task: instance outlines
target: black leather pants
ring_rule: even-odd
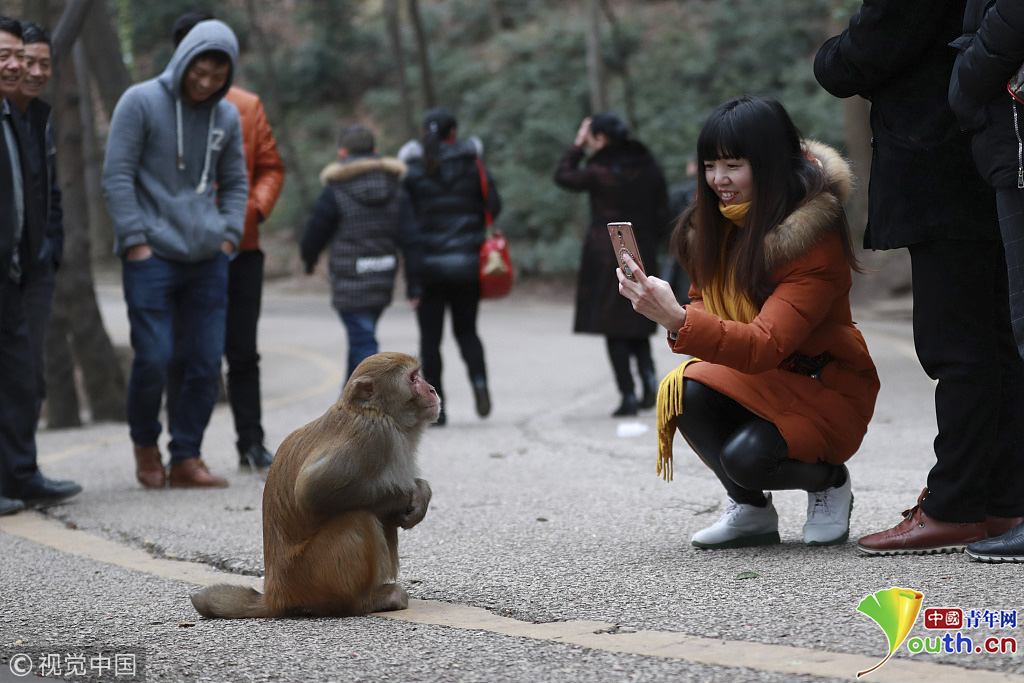
[[[694,380],[684,379],[683,413],[677,417],[677,424],[686,440],[719,479],[732,499],[741,504],[765,505],[764,490],[798,489],[808,491],[819,491],[840,485],[846,480],[843,467],[826,463],[807,463],[789,458],[787,445],[774,424],[754,414],[732,399]]]

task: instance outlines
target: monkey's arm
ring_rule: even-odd
[[[415,502],[420,486],[398,486],[391,482],[381,481],[379,475],[375,476],[353,465],[353,461],[328,452],[303,467],[298,476],[294,488],[296,500],[300,507],[316,515],[331,516],[358,509],[369,510],[389,523],[399,525],[399,518],[417,507]],[[421,520],[427,503],[423,502],[423,512],[416,521]],[[425,501],[429,502],[429,485]]]
[[[397,525],[404,529],[409,529],[421,522],[425,516],[432,494],[431,488],[426,480],[417,478],[416,480],[416,487],[412,493],[408,508],[400,514],[397,521]]]

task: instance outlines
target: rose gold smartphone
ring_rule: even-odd
[[[620,267],[627,278],[635,282],[636,278],[625,262],[625,257],[627,253],[633,260],[642,272],[645,272],[631,222],[610,222],[607,226],[613,249]]]

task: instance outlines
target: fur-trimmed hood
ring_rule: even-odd
[[[321,185],[348,180],[360,175],[373,171],[384,171],[393,175],[400,179],[405,175],[407,168],[405,163],[393,157],[363,157],[344,162],[338,161],[328,164],[320,173]]]
[[[765,236],[765,254],[767,271],[772,272],[806,253],[826,236],[835,232],[840,224],[837,220],[843,213],[845,204],[852,194],[854,179],[849,164],[838,151],[818,141],[804,140],[803,146],[808,155],[816,159],[828,178],[828,190],[802,203],[775,228]],[[695,228],[691,221],[686,227],[684,234],[684,248],[690,241]]]

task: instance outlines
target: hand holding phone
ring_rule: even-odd
[[[632,271],[627,265],[625,259],[626,255],[630,256],[641,271],[645,271],[631,222],[610,222],[607,226],[613,249],[616,255],[616,259],[626,278],[636,283],[636,278]]]

